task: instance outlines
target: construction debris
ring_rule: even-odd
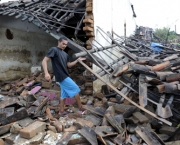
[[[178,144],[180,139],[179,124],[180,119],[179,106],[180,79],[179,70],[180,69],[179,48],[166,42],[162,42],[158,39],[152,38],[152,29],[148,28],[139,27],[134,35],[128,38],[119,36],[114,32],[105,32],[99,27],[97,28],[103,38],[107,38],[114,43],[109,46],[103,47],[94,37],[94,20],[92,11],[93,5],[92,0],[82,0],[70,1],[65,0],[61,1],[52,1],[50,5],[41,1],[36,1],[28,2],[20,1],[15,3],[11,2],[0,5],[0,14],[11,16],[32,22],[47,31],[54,29],[57,33],[65,31],[65,27],[73,29],[76,36],[82,24],[84,24],[83,31],[85,32],[88,39],[86,43],[86,48],[80,47],[81,52],[74,54],[74,57],[86,56],[100,69],[96,72],[91,69],[91,63],[79,61],[83,68],[77,68],[69,71],[81,89],[81,100],[84,111],[78,110],[76,103],[74,99],[66,99],[66,104],[65,108],[69,115],[61,117],[59,116],[60,90],[59,85],[54,81],[47,82],[44,78],[44,74],[38,70],[31,75],[9,82],[2,82],[0,88],[0,144],[31,145],[29,144],[37,145],[41,144],[54,145],[60,145],[91,144],[95,145],[102,144],[108,145],[121,144],[158,145],[173,144]],[[93,92],[93,81],[100,80],[105,83],[101,87],[101,92]],[[103,78],[104,75],[108,76],[109,82]],[[114,80],[118,81],[118,86],[114,84]],[[73,25],[76,20],[77,26]],[[52,79],[54,74],[51,74]]]

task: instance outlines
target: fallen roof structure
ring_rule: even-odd
[[[57,39],[62,35],[64,34],[75,35],[76,38],[79,31],[83,32],[81,28],[83,20],[85,17],[85,8],[86,0],[67,0],[57,1],[53,0],[49,1],[42,0],[38,1],[21,1],[9,2],[0,4],[0,15],[12,17],[14,17],[17,19],[21,19],[21,21],[27,21],[31,23],[44,30],[44,31]],[[81,50],[81,47],[80,47],[70,39],[69,40],[69,44],[68,46],[72,49],[77,52]]]

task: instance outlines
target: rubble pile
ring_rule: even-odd
[[[145,40],[135,36],[128,38],[119,37],[114,40],[109,33],[102,32],[111,39],[115,46],[103,47],[96,48],[96,51],[92,50],[85,53],[77,54],[75,56],[89,55],[94,61],[99,68],[96,72],[92,70],[82,62],[80,63],[84,66],[94,75],[92,79],[99,79],[104,82],[111,91],[102,91],[102,97],[95,95],[98,99],[94,99],[94,107],[100,107],[98,111],[92,107],[84,106],[87,110],[95,114],[103,117],[101,125],[103,128],[105,125],[113,127],[118,135],[113,135],[107,138],[106,133],[99,135],[96,131],[96,127],[94,130],[98,139],[104,144],[175,144],[179,144],[179,89],[179,63],[180,65],[179,52],[180,48],[171,44],[157,43],[155,39]],[[122,53],[117,60],[109,61],[100,61],[91,55],[94,53],[106,53],[111,48],[117,52]],[[117,86],[113,81],[114,79],[118,80],[121,84]],[[108,75],[110,83],[103,78],[104,75]],[[107,55],[112,56],[109,52]],[[114,31],[113,35],[117,35]],[[102,122],[106,119],[106,123]],[[122,119],[117,120],[118,117]],[[100,28],[101,31],[104,31]],[[102,90],[104,90],[103,86]]]
[[[47,82],[44,78],[43,73],[37,70],[31,76],[27,76],[14,81],[1,83],[0,98],[0,144],[29,145],[55,145],[68,144],[66,145],[77,144],[86,145],[90,144],[97,145],[101,144],[110,145],[118,144],[151,145],[179,144],[179,122],[180,118],[179,107],[179,68],[180,61],[178,52],[179,48],[172,48],[158,43],[143,41],[134,37],[130,37],[125,40],[123,45],[114,40],[114,44],[120,48],[119,50],[122,54],[120,59],[114,63],[108,64],[109,67],[103,67],[99,64],[100,69],[96,72],[83,62],[79,61],[87,70],[83,74],[79,74],[85,70],[77,67],[76,70],[70,70],[71,76],[76,76],[75,80],[81,89],[81,101],[83,105],[83,111],[79,110],[74,99],[66,99],[66,110],[69,114],[65,116],[59,116],[60,90],[58,83],[54,81]],[[101,91],[93,93],[92,82],[98,79],[102,80],[105,84],[101,86]],[[84,54],[90,56],[91,59],[96,59],[91,54],[94,50],[90,50]],[[109,82],[105,81],[102,76],[109,73]],[[115,79],[119,81],[118,85],[113,83]],[[97,61],[101,63],[98,59],[94,61],[98,64]],[[97,49],[96,53],[101,50]]]

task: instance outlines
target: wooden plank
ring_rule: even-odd
[[[144,75],[140,75],[139,78],[139,102],[142,107],[145,107],[147,104],[147,84],[146,84],[144,79]]]
[[[96,73],[89,67],[83,62],[80,60],[78,60],[79,62],[80,63],[92,73],[103,82],[106,84],[112,89],[128,101],[132,104],[139,108],[150,115],[159,120],[171,126],[172,124],[172,123],[164,119],[159,117],[155,114],[146,109],[141,106],[140,106],[136,103],[130,99],[125,95],[122,93],[112,85],[109,83]]]

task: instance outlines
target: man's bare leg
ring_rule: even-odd
[[[64,109],[65,101],[65,97],[64,99],[60,99],[60,114],[64,113]]]
[[[79,93],[74,97],[77,103],[79,109],[81,110],[82,109],[82,105],[80,100],[80,96]]]

